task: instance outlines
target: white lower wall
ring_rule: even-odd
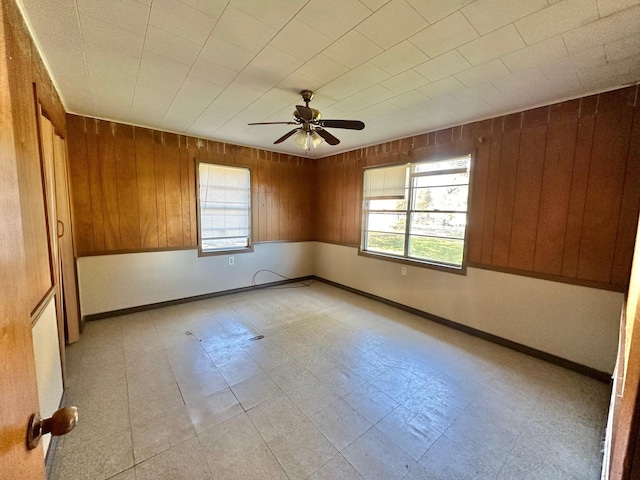
[[[359,256],[356,248],[316,242],[256,244],[252,253],[234,254],[235,266],[228,265],[228,255],[198,257],[196,250],[169,251],[83,257],[77,261],[82,315],[88,315],[250,286],[255,271],[269,269],[290,278],[314,275],[394,301],[602,371],[612,372],[615,363],[619,322],[624,294],[585,287],[469,267],[465,276],[407,265],[407,276],[400,276],[401,267],[398,263]],[[257,278],[257,284],[280,280],[272,274],[262,273]]]
[[[608,291],[480,269],[468,268],[466,276],[407,265],[407,276],[401,276],[401,264],[358,255],[357,248],[321,243],[316,243],[314,275],[439,316],[605,372],[612,372],[616,359],[619,324],[623,298],[622,293]]]
[[[32,331],[32,337],[35,361],[40,413],[43,418],[49,418],[59,407],[63,392],[62,374],[55,305],[55,300],[53,297],[41,314]],[[51,438],[50,434],[43,436],[43,450],[46,455]]]
[[[254,275],[258,270],[269,269],[289,278],[303,277],[313,274],[315,242],[278,242],[255,244],[253,252],[199,257],[197,250],[180,250],[83,257],[77,261],[81,310],[83,316],[228,290],[250,286]],[[283,280],[272,274],[264,272],[257,275],[256,284]],[[230,256],[234,257],[235,263],[232,267],[228,261]]]

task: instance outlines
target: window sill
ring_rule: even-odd
[[[365,251],[360,248],[358,250],[358,255],[361,256],[381,260],[390,261],[396,263],[435,270],[444,272],[466,276],[466,260],[460,267],[451,265],[442,264],[426,261],[395,256],[381,253]]]
[[[236,248],[206,251],[202,251],[202,250],[199,246],[198,251],[198,257],[212,256],[229,255],[247,253],[255,251],[252,244],[251,246],[247,247]]]

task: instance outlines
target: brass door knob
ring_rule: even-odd
[[[27,431],[27,445],[29,449],[33,449],[37,446],[42,435],[49,433],[53,436],[59,436],[64,435],[74,429],[78,420],[78,409],[74,406],[59,409],[53,414],[51,418],[46,419],[42,419],[39,412],[34,413],[30,419]]]

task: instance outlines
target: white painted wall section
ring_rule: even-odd
[[[480,269],[468,268],[466,276],[417,267],[407,266],[406,276],[401,275],[402,264],[360,256],[356,248],[317,242],[316,246],[314,271],[317,276],[445,318],[602,371],[612,372],[615,364],[620,316],[623,300],[623,293],[608,291]]]
[[[49,418],[59,407],[63,392],[62,374],[55,305],[55,299],[52,299],[43,311],[32,331],[40,413],[43,418]],[[45,456],[52,436],[48,434],[42,438]]]
[[[256,244],[253,252],[198,257],[198,250],[180,250],[83,257],[78,259],[79,290],[82,316],[179,299],[251,286],[253,276],[258,270],[269,269],[289,278],[303,277],[313,274],[315,242],[275,242]],[[268,273],[260,273],[255,280],[257,284],[277,281],[283,279]],[[234,265],[229,265],[230,256],[234,257]]]

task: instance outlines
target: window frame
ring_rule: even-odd
[[[202,160],[196,159],[196,178],[195,182],[197,227],[198,257],[211,256],[228,255],[245,253],[254,251],[253,232],[253,172],[252,167],[248,165],[230,164],[208,160]],[[249,192],[248,223],[248,245],[244,247],[218,249],[211,251],[204,251],[202,247],[201,210],[200,187],[200,164],[206,164],[221,167],[238,168],[247,170],[249,173]]]
[[[474,166],[475,152],[441,155],[424,159],[398,163],[390,163],[367,166],[362,168],[362,178],[361,227],[361,238],[357,255],[409,265],[462,275],[466,275],[468,261],[469,239],[469,230]],[[410,225],[410,218],[412,211],[412,203],[414,192],[413,180],[414,166],[418,164],[433,163],[469,156],[469,175],[467,205],[465,215],[465,229],[463,241],[463,252],[461,266],[457,265],[414,258],[408,256],[408,248]],[[366,198],[364,196],[364,175],[367,170],[404,165],[409,169],[406,204],[406,210],[397,210],[406,215],[405,230],[402,235],[404,236],[403,251],[407,254],[397,255],[372,251],[364,249],[368,220],[368,214],[369,210],[365,209]]]

